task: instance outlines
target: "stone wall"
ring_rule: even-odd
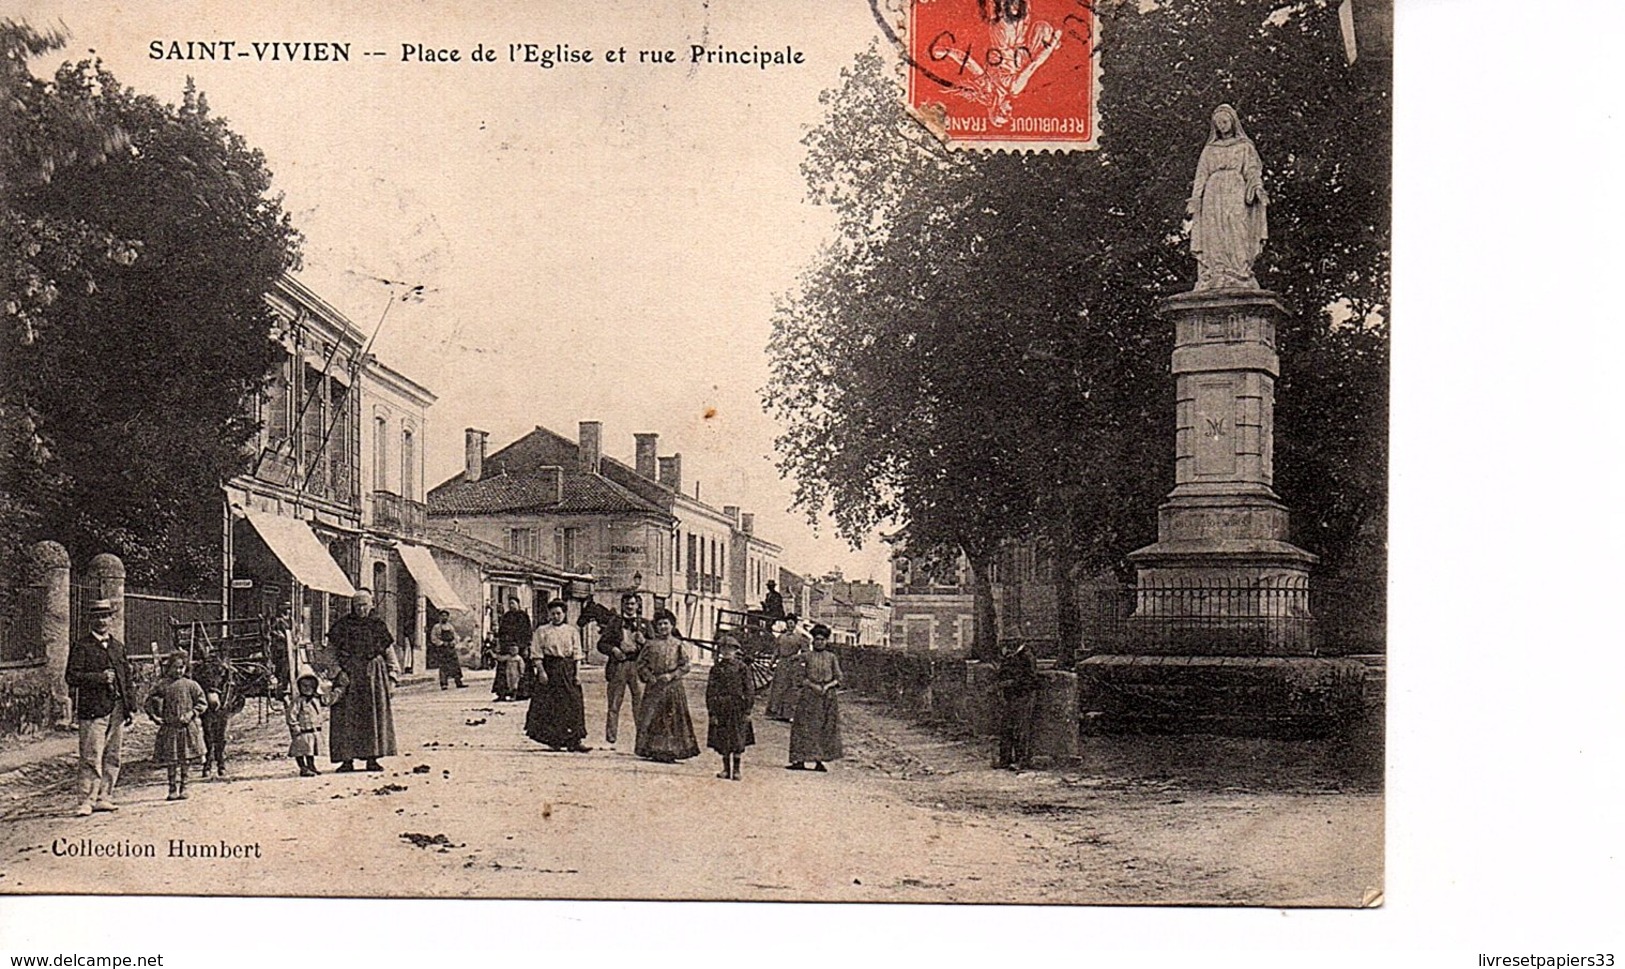
[[[964,652],[852,648],[838,648],[844,683],[849,690],[884,701],[892,711],[953,736],[992,738],[998,729],[999,703],[996,693],[997,666],[971,660]],[[1077,757],[1077,679],[1070,671],[1042,670],[1043,689],[1038,702],[1033,737],[1034,760],[1038,764],[1066,762]]]
[[[1380,698],[1375,705],[1367,695],[1368,667],[1356,660],[1298,657],[1176,656],[1105,656],[1090,656],[1079,665],[1081,726],[1085,733],[1203,733],[1246,736],[1307,737],[1346,736],[1364,729],[1372,717],[1381,718]]]

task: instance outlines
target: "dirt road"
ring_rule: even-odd
[[[629,709],[618,750],[602,746],[603,691],[600,671],[584,670],[591,754],[548,753],[522,736],[524,703],[491,703],[487,678],[459,692],[416,683],[397,694],[397,726],[403,755],[386,761],[387,772],[296,777],[277,715],[257,726],[252,708],[238,719],[231,780],[194,783],[189,801],[167,802],[161,771],[149,767],[144,735],[126,748],[134,764],[121,783],[121,812],[73,818],[72,761],[62,757],[0,774],[0,892],[804,900],[842,901],[1358,905],[1381,882],[1382,800],[1370,782],[1352,781],[1334,751],[1306,744],[1214,740],[1089,740],[1081,769],[1016,775],[990,770],[983,743],[947,740],[883,715],[877,706],[848,695],[843,712],[849,756],[824,775],[782,770],[788,727],[757,717],[758,745],[746,755],[743,782],[719,781],[714,754],[666,766],[633,757]],[[703,741],[703,674],[690,677],[692,709]]]

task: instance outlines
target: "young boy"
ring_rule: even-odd
[[[716,776],[720,779],[740,780],[740,762],[745,748],[755,743],[750,713],[754,698],[754,691],[750,669],[739,656],[740,645],[735,638],[725,634],[718,640],[718,657],[709,674],[706,693],[706,703],[708,715],[707,746],[721,755],[724,769]]]

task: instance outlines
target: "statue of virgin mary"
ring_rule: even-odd
[[[1253,269],[1267,235],[1266,209],[1269,200],[1262,186],[1260,155],[1243,129],[1235,109],[1223,103],[1213,112],[1209,137],[1199,159],[1191,196],[1187,203],[1187,215],[1191,221],[1191,249],[1199,265],[1195,290],[1242,288],[1259,288]]]

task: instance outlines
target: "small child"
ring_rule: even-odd
[[[718,641],[718,659],[710,671],[706,692],[706,702],[708,717],[707,746],[721,754],[724,769],[716,776],[720,779],[740,780],[741,758],[745,748],[755,743],[750,713],[754,698],[754,689],[749,668],[739,655],[740,645],[733,636],[723,635]]]
[[[204,743],[199,719],[208,706],[204,691],[198,683],[187,676],[187,658],[185,652],[177,651],[164,658],[160,680],[151,689],[144,705],[145,712],[159,728],[155,744],[154,762],[165,765],[169,784],[168,800],[186,799],[187,765],[203,759]]]
[[[291,739],[288,754],[295,759],[301,777],[316,776],[319,772],[315,765],[315,758],[326,753],[323,737],[324,700],[320,694],[320,679],[309,666],[300,668],[296,681],[294,694],[289,698],[286,708],[286,719]]]
[[[222,656],[216,655],[207,658],[198,664],[196,680],[204,689],[208,707],[200,718],[205,746],[205,753],[202,775],[206,779],[213,767],[221,779],[225,779],[224,756],[228,724],[231,717],[242,709],[245,700],[232,683],[231,674]]]

